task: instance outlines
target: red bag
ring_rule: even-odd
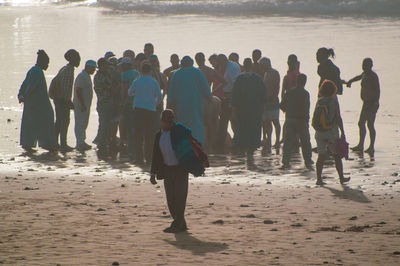
[[[336,147],[337,155],[341,158],[345,158],[347,161],[349,158],[349,145],[346,141],[345,137],[343,136],[341,136],[337,141]]]

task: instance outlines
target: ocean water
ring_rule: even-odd
[[[152,0],[104,0],[74,1],[38,0],[34,1],[20,0],[0,0],[0,93],[0,112],[6,111],[21,112],[22,108],[15,97],[27,71],[34,63],[37,49],[45,49],[51,58],[50,66],[46,73],[48,82],[65,63],[63,55],[67,49],[74,48],[81,52],[82,64],[75,72],[79,73],[86,59],[97,59],[110,49],[119,56],[126,49],[132,49],[136,52],[142,52],[144,43],[151,42],[155,44],[155,53],[160,57],[162,69],[169,66],[169,54],[192,55],[201,50],[204,54],[239,52],[241,60],[250,56],[253,49],[261,49],[264,56],[271,58],[273,65],[283,77],[286,71],[286,59],[289,54],[296,53],[301,63],[301,71],[308,76],[307,89],[311,92],[312,106],[315,102],[318,80],[315,52],[320,46],[333,47],[337,55],[334,61],[341,69],[343,79],[347,80],[360,73],[362,58],[371,57],[374,61],[374,67],[380,78],[382,91],[381,104],[377,120],[378,136],[377,145],[391,146],[386,140],[379,138],[379,132],[389,130],[398,138],[400,125],[399,95],[400,23],[400,1],[394,0],[301,0],[297,1],[281,0],[172,1]],[[359,84],[355,83],[351,89],[346,89],[340,99],[345,122],[352,131],[347,134],[352,143],[357,141],[358,134],[356,125],[361,105]],[[94,103],[90,127],[89,138],[94,135],[97,124]],[[69,134],[74,144],[72,121]]]

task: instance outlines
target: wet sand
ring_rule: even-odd
[[[191,178],[187,212],[189,232],[175,235],[166,234],[161,231],[171,223],[165,200],[163,185],[153,186],[148,181],[148,168],[142,169],[134,166],[127,160],[98,161],[94,150],[82,154],[74,152],[52,156],[40,150],[34,156],[28,156],[18,147],[20,112],[2,110],[2,133],[0,145],[0,262],[5,265],[110,265],[114,262],[124,265],[180,265],[185,264],[204,265],[400,265],[400,192],[399,141],[397,129],[386,124],[383,116],[379,125],[376,158],[364,157],[351,153],[350,160],[344,163],[345,175],[353,178],[347,186],[340,186],[332,162],[328,162],[324,174],[327,184],[324,188],[315,186],[315,173],[304,168],[300,155],[295,156],[292,170],[280,170],[280,156],[274,151],[272,155],[257,151],[254,161],[230,155],[210,155],[211,167],[204,178]],[[353,135],[357,132],[354,125],[349,124],[345,126]]]

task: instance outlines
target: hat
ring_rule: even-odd
[[[109,52],[106,52],[104,57],[107,58],[114,56],[116,55],[111,51],[107,51]]]
[[[130,58],[126,57],[122,58],[122,59],[118,65],[119,66],[123,65],[124,64],[128,64],[132,65],[132,60]]]
[[[86,60],[85,66],[87,66],[97,68],[97,63],[93,60],[88,60],[87,62]]]

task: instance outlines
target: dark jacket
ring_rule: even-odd
[[[199,176],[203,175],[205,171],[205,167],[209,167],[208,157],[197,140],[194,139],[191,134],[191,130],[180,124],[176,124],[170,129],[171,141],[172,147],[181,167],[185,170],[195,176]],[[156,134],[155,138],[153,150],[153,156],[151,170],[151,174],[156,175],[157,179],[165,179],[164,172],[166,165],[165,165],[163,156],[161,151],[160,144],[161,130]]]
[[[288,90],[284,96],[280,105],[281,110],[286,113],[286,119],[300,119],[304,120],[308,122],[310,118],[310,96],[308,92],[303,88],[293,88]]]

